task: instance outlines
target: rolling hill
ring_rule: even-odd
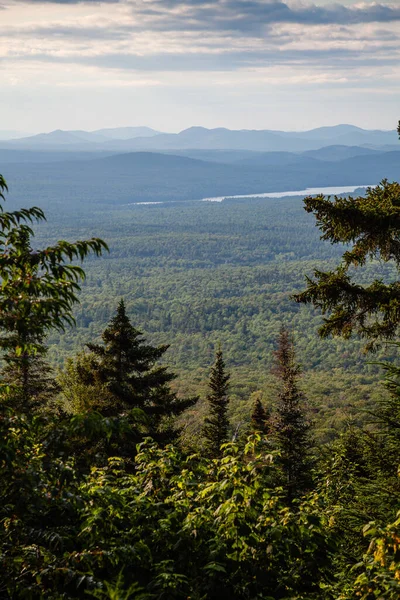
[[[82,210],[96,204],[113,206],[138,202],[173,201],[184,201],[216,196],[299,190],[309,187],[348,185],[367,185],[377,183],[383,178],[394,179],[398,178],[400,163],[400,151],[373,155],[357,156],[338,161],[319,161],[310,157],[298,157],[298,163],[257,165],[216,163],[175,155],[144,152],[130,153],[93,159],[43,163],[9,163],[3,172],[11,187],[11,199],[18,201],[29,201],[44,208],[60,204],[78,207]]]

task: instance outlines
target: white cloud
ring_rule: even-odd
[[[182,89],[182,102],[193,102],[193,97],[184,96],[189,88],[195,93],[204,90],[204,104],[221,103],[220,95],[222,90],[231,98],[244,97],[247,88],[249,94],[269,94],[269,86],[276,94],[296,88],[301,93],[315,94],[315,90],[338,90],[339,95],[347,92],[349,100],[354,89],[362,89],[376,97],[384,88],[390,96],[398,89],[400,54],[400,9],[398,4],[350,3],[335,4],[323,1],[319,7],[309,2],[298,2],[225,0],[206,2],[189,0],[185,3],[172,0],[127,0],[114,4],[91,2],[70,4],[30,2],[13,2],[2,13],[2,28],[0,34],[0,62],[3,88],[24,88],[29,84],[31,91],[49,86],[69,90],[81,90],[86,94],[96,87],[103,90],[109,88],[152,90],[155,86],[179,97]]]

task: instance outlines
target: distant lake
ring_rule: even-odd
[[[321,194],[326,195],[337,195],[347,193],[351,193],[360,188],[375,187],[371,185],[358,185],[356,186],[348,186],[326,187],[306,188],[308,189],[297,191],[272,192],[253,194],[225,196],[205,198],[201,201],[214,202],[221,202],[230,199],[243,199],[256,197],[257,198],[279,198],[291,196],[302,196],[317,195]]]
[[[194,201],[211,202],[223,202],[224,200],[254,198],[280,198],[292,196],[302,196],[317,195],[321,194],[326,195],[336,195],[348,193],[353,193],[355,190],[360,188],[375,187],[374,185],[355,185],[351,186],[322,187],[308,188],[304,190],[296,191],[273,192],[239,195],[230,195],[215,197],[210,197]],[[138,202],[128,204],[124,206],[135,205],[148,205],[167,204],[170,202],[150,201]]]

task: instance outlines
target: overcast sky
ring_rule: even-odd
[[[94,129],[102,127],[147,125],[165,131],[178,131],[192,125],[215,127],[300,130],[340,123],[351,123],[367,128],[393,129],[400,116],[400,0],[381,1],[331,0],[142,0],[78,1],[0,0],[1,31],[0,36],[0,130],[13,129],[34,132],[58,129]]]

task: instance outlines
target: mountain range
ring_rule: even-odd
[[[178,150],[242,150],[264,152],[301,152],[312,151],[329,146],[357,146],[363,148],[393,150],[397,147],[397,131],[366,130],[350,125],[338,125],[330,127],[323,127],[301,132],[291,132],[268,130],[231,130],[224,128],[209,129],[202,127],[191,127],[178,133],[162,133],[147,127],[129,127],[102,129],[91,131],[76,130],[70,131],[59,130],[16,139],[1,139],[2,135],[0,131],[0,149],[53,150],[92,152],[124,152],[149,150],[156,152]]]

